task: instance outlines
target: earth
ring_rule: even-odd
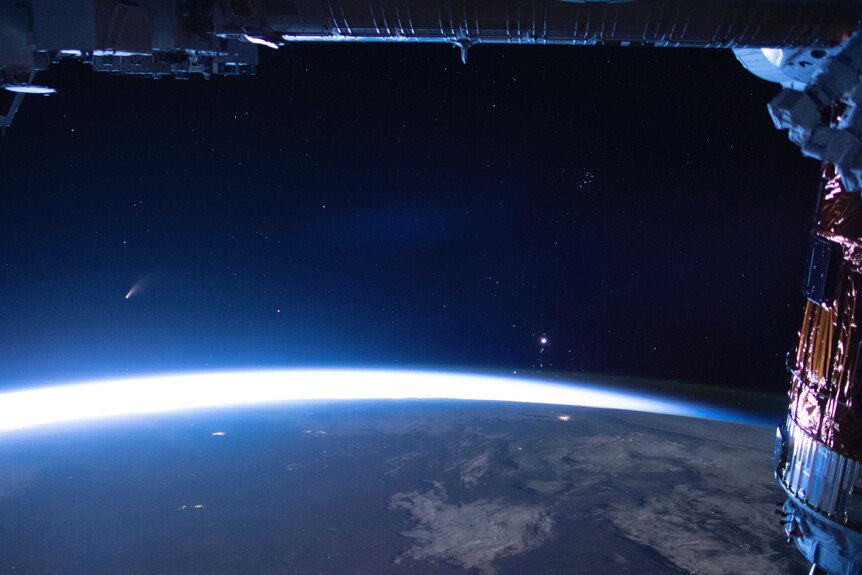
[[[771,458],[774,431],[769,427],[608,410],[465,401],[356,401],[295,404],[275,408],[198,412],[76,425],[8,435],[0,438],[0,574],[225,574],[588,573],[805,574],[808,568],[784,537],[774,510],[784,497],[772,475]]]

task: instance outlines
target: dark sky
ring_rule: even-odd
[[[262,59],[257,78],[167,81],[96,75],[82,65],[61,65],[38,79],[59,89],[59,96],[28,99],[0,148],[0,386],[7,388],[47,381],[183,370],[306,365],[541,369],[637,376],[778,392],[785,389],[784,354],[793,346],[804,303],[799,288],[808,229],[818,183],[818,168],[773,128],[765,107],[778,88],[752,76],[726,51],[623,48],[477,47],[465,67],[449,46],[361,45],[292,45]],[[142,278],[141,289],[127,300],[124,295]],[[539,354],[543,333],[551,344]]]

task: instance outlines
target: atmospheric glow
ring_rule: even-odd
[[[0,394],[0,433],[49,425],[135,415],[167,413],[199,409],[226,408],[314,400],[426,399],[478,400],[593,407],[729,420],[743,420],[740,415],[701,408],[692,404],[578,384],[563,384],[535,379],[469,374],[414,371],[297,369],[289,370],[218,372],[111,380],[37,388]]]

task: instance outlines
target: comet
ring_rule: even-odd
[[[132,286],[129,290],[125,296],[126,301],[141,291],[142,291],[148,282],[149,276],[150,275],[146,275],[137,280]]]

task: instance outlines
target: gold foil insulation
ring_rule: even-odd
[[[856,460],[862,460],[862,376],[859,372],[862,352],[862,336],[858,328],[862,306],[858,305],[859,289],[862,285],[862,199],[858,193],[845,192],[832,166],[826,164],[823,173],[823,185],[815,233],[843,246],[844,260],[840,266],[834,295],[823,305],[807,301],[796,354],[790,393],[790,415],[803,431],[830,449]]]
[[[822,186],[821,195],[815,230],[817,234],[842,246],[845,260],[851,263],[856,271],[862,272],[862,195],[845,191],[842,186],[840,178],[831,164],[824,164],[822,174]]]

